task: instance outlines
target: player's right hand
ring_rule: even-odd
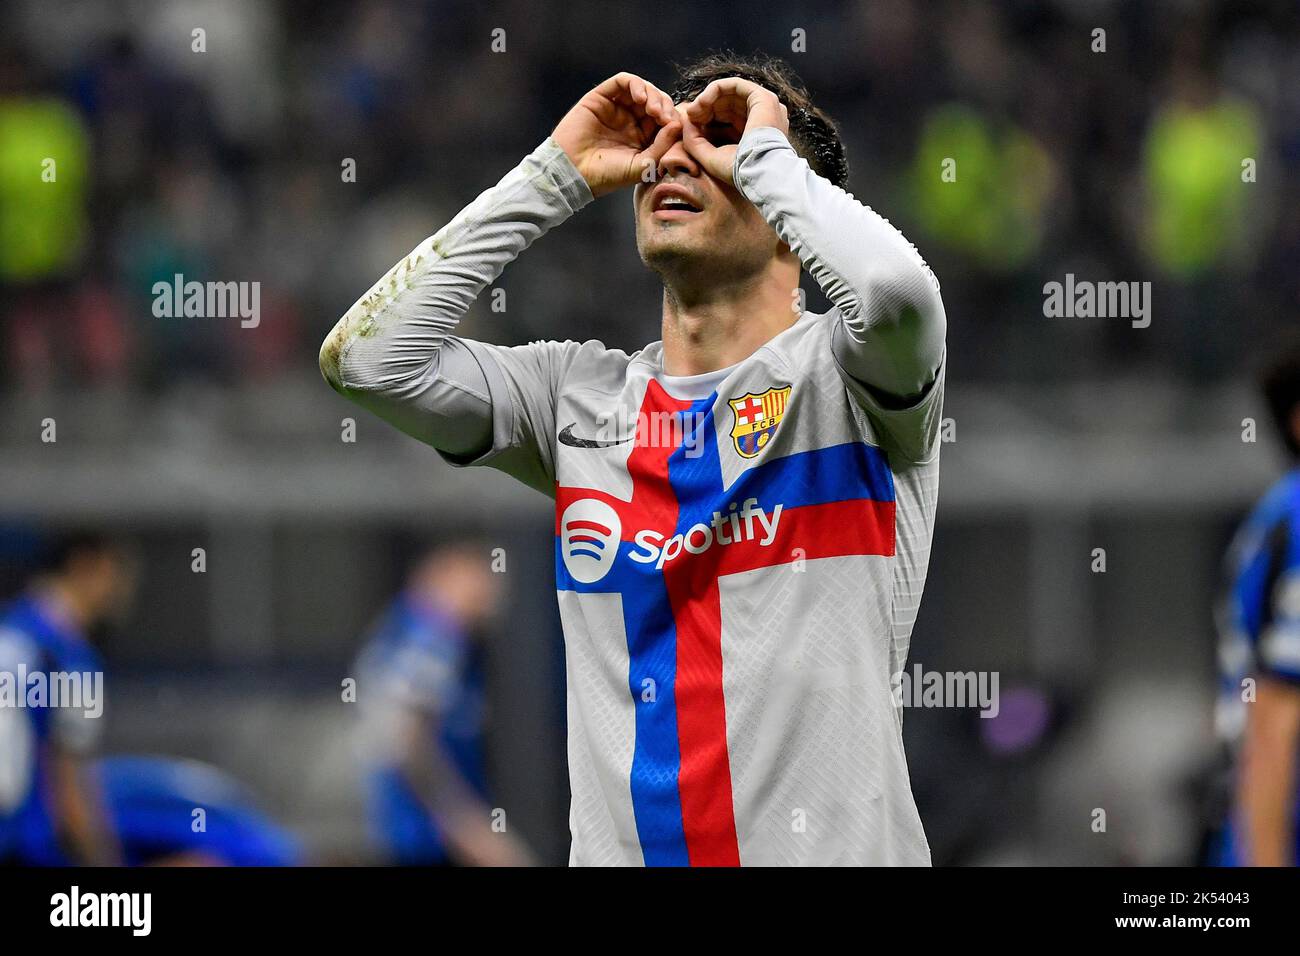
[[[640,181],[646,169],[656,170],[659,160],[680,136],[682,125],[671,98],[648,81],[624,71],[609,78],[584,96],[566,115],[555,129],[552,136],[583,176],[594,196],[600,196]]]

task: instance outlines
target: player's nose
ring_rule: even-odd
[[[700,167],[686,150],[683,141],[679,138],[664,154],[659,160],[657,171],[660,178],[676,173],[692,176],[699,175]]]

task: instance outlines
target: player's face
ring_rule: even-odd
[[[634,194],[638,250],[644,263],[662,274],[678,274],[700,264],[709,266],[709,273],[723,282],[761,270],[779,252],[780,240],[756,208],[736,188],[706,173],[678,140],[662,158],[657,181],[639,183]],[[704,130],[709,139],[718,146],[738,141],[729,126]]]
[[[129,610],[137,582],[137,572],[133,556],[123,553],[105,552],[86,556],[74,563],[71,573],[75,578],[78,587],[98,623],[119,618]]]

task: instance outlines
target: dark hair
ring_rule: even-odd
[[[1261,377],[1261,387],[1271,414],[1291,455],[1300,459],[1300,441],[1292,424],[1293,415],[1300,404],[1300,345],[1293,345],[1268,366]]]
[[[37,570],[47,573],[65,572],[76,558],[87,556],[115,555],[124,552],[124,547],[120,541],[108,534],[97,530],[77,528],[53,534],[39,550]]]
[[[788,110],[790,139],[798,154],[807,160],[814,172],[842,188],[847,188],[848,166],[846,152],[835,123],[828,115],[813,104],[809,94],[791,67],[779,58],[760,53],[743,56],[727,50],[708,54],[687,64],[675,64],[677,79],[670,95],[677,103],[694,98],[715,80],[731,77],[738,77],[759,84],[776,95]]]

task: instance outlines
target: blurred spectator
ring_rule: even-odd
[[[86,200],[90,145],[84,120],[66,101],[22,90],[21,62],[0,67],[5,76],[0,86],[0,280],[6,284],[27,285],[69,278],[79,263],[86,239]]]
[[[1189,279],[1211,268],[1243,264],[1253,188],[1243,183],[1243,160],[1258,163],[1262,146],[1258,113],[1243,101],[1221,97],[1207,102],[1208,90],[1200,87],[1163,108],[1155,118],[1146,140],[1144,166],[1148,196],[1148,220],[1145,238],[1150,256],[1167,272]]]
[[[670,62],[683,56],[680,41],[596,0],[575,0],[551,21],[538,24],[526,4],[408,3],[309,4],[288,0],[231,7],[206,0],[141,5],[150,13],[125,22],[112,7],[82,8],[68,26],[54,26],[40,3],[18,0],[0,9],[0,32],[27,55],[5,54],[0,109],[0,305],[11,381],[29,389],[128,379],[166,385],[197,374],[229,383],[294,371],[314,374],[314,341],[386,264],[443,224],[430,210],[453,210],[533,148],[576,97],[616,68],[664,79]],[[1297,187],[1282,174],[1300,145],[1300,104],[1293,79],[1300,7],[1199,2],[1189,15],[1162,5],[1126,5],[1091,18],[1070,5],[889,2],[833,5],[776,27],[756,25],[741,43],[787,55],[793,25],[807,30],[808,53],[793,60],[846,130],[856,193],[916,237],[955,301],[978,302],[980,339],[1005,346],[963,351],[963,370],[972,378],[1040,380],[1053,369],[1014,350],[1041,305],[1026,294],[1079,258],[1095,265],[1096,278],[1134,279],[1131,263],[1142,248],[1176,285],[1160,295],[1182,314],[1186,333],[1146,353],[1109,334],[1080,336],[1069,346],[1081,369],[1127,370],[1139,362],[1202,381],[1242,372],[1243,350],[1199,350],[1226,310],[1274,323],[1296,302]],[[625,210],[602,207],[586,212],[501,280],[524,309],[484,314],[478,335],[508,343],[555,335],[631,346],[645,340],[645,317],[635,309],[610,310],[599,288],[554,276],[601,271],[609,288],[644,289],[639,265],[611,240],[629,231]],[[209,320],[155,321],[148,309],[151,284],[179,272],[199,280],[258,281],[274,309],[258,327],[235,334]],[[684,0],[665,0],[658,16],[690,23],[700,47],[725,41],[718,22],[747,16],[744,5],[728,2],[707,19]],[[99,303],[89,345],[64,344],[74,303],[45,284],[93,283]],[[1241,162],[1272,147],[1281,154],[1259,166],[1259,185],[1241,183]],[[60,157],[57,187],[39,179],[44,156]],[[1223,278],[1223,266],[1254,271],[1248,284]],[[1106,28],[1106,50],[1093,50],[1096,27]],[[947,157],[956,161],[955,180],[940,178]],[[193,49],[195,27],[207,30],[203,52]],[[500,27],[505,50],[491,46]]]
[[[1056,175],[1053,160],[1030,134],[1012,124],[997,124],[973,109],[951,103],[932,112],[925,121],[910,175],[915,213],[926,231],[957,252],[963,253],[985,270],[1002,273],[1024,267],[1039,252],[1048,205]]]
[[[30,71],[22,55],[7,56],[0,49],[0,288],[7,290],[0,303],[8,314],[0,317],[0,332],[9,367],[32,388],[44,387],[52,380],[56,361],[55,343],[60,325],[67,325],[72,309],[67,290],[83,260],[88,234],[87,201],[91,143],[83,117],[66,101],[33,88]]]

